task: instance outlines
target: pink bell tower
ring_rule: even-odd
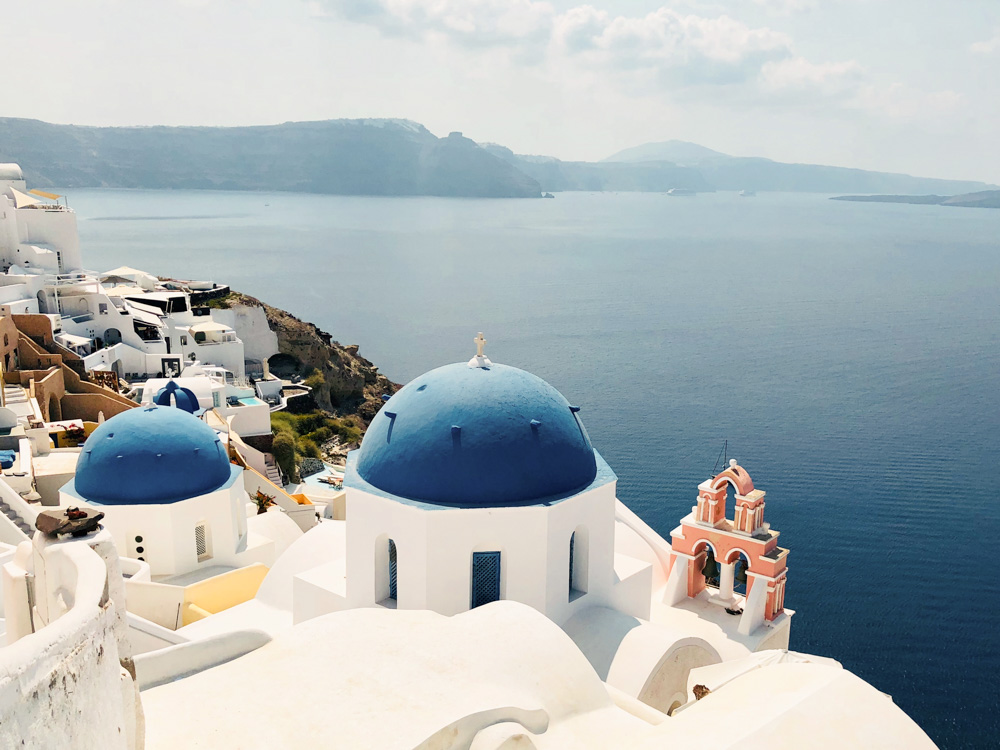
[[[778,546],[779,532],[772,530],[764,520],[765,492],[755,488],[751,477],[734,459],[726,469],[698,486],[697,504],[671,535],[671,562],[665,603],[676,606],[689,598],[724,606],[727,612],[741,615],[737,630],[744,635],[750,635],[766,624],[784,617],[784,606],[788,550]],[[735,503],[733,520],[728,520],[726,505],[729,486],[734,489]],[[745,578],[746,592],[742,595],[734,591],[738,565],[741,582]]]

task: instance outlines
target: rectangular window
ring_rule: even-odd
[[[474,608],[501,599],[501,554],[498,550],[490,552],[474,552],[472,556],[472,573],[470,607]]]
[[[196,553],[198,561],[202,562],[211,558],[211,553],[209,535],[206,523],[196,525],[195,530]]]

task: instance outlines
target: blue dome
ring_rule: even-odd
[[[160,406],[173,406],[189,413],[193,414],[199,411],[201,407],[198,399],[194,392],[186,388],[180,387],[175,381],[170,380],[167,385],[157,391],[153,399],[153,403]]]
[[[434,503],[481,506],[521,504],[581,489],[593,481],[597,471],[594,449],[576,411],[554,387],[537,377],[517,368],[501,365],[479,368],[462,363],[440,367],[415,379],[389,399],[370,425],[359,451],[356,466],[360,477],[380,490],[402,497]]]
[[[106,421],[87,438],[79,460],[74,481],[75,490],[85,500],[101,504],[121,505],[166,504],[206,494],[219,488],[229,480],[232,472],[226,451],[215,432],[201,420],[178,408],[151,406],[126,410]]]

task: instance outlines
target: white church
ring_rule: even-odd
[[[792,611],[784,607],[789,553],[764,518],[764,493],[737,462],[692,489],[692,506],[665,540],[616,499],[616,475],[591,444],[579,408],[542,380],[521,369],[490,362],[480,333],[475,357],[421,374],[385,402],[345,469],[346,518],[325,520],[289,541],[246,600],[170,631],[144,625],[121,578],[137,551],[134,537],[163,535],[163,546],[148,546],[149,566],[196,565],[198,514],[214,508],[213,545],[239,546],[245,512],[228,496],[226,471],[200,421],[172,406],[134,410],[107,420],[66,492],[107,513],[104,529],[79,538],[35,534],[4,567],[5,616],[23,625],[0,653],[0,746],[14,746],[27,736],[33,747],[124,748],[229,748],[319,747],[508,750],[516,748],[650,748],[702,746],[732,748],[932,748],[934,743],[889,698],[829,658],[789,651]],[[153,450],[142,440],[143,433],[171,435]]]

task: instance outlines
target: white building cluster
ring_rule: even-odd
[[[259,439],[270,435],[270,410],[281,394],[242,384],[244,345],[228,323],[193,312],[189,292],[166,289],[149,275],[123,267],[103,276],[81,270],[72,211],[27,193],[18,169],[0,166],[0,290],[8,315],[46,314],[89,369],[134,377],[139,405],[90,426],[76,449],[51,446],[48,425],[5,406],[0,409],[0,447],[15,446],[0,484],[0,633],[0,747],[157,749],[315,747],[495,750],[706,746],[726,748],[931,748],[934,744],[890,699],[831,659],[789,651],[792,610],[785,608],[789,553],[765,519],[764,494],[736,462],[692,489],[694,507],[677,510],[680,523],[667,540],[617,499],[617,476],[592,445],[579,408],[534,374],[488,360],[481,333],[473,359],[431,370],[388,397],[343,469],[343,488],[326,492],[317,485],[282,486]],[[8,471],[25,463],[40,477],[46,464],[70,461],[55,492],[40,506]],[[31,530],[39,523],[94,523],[78,536]]]
[[[233,327],[212,317],[212,310],[191,305],[192,295],[212,290],[212,283],[191,282],[183,289],[178,284],[162,283],[150,274],[125,266],[99,274],[83,268],[75,212],[51,194],[27,190],[20,168],[15,164],[0,164],[0,302],[10,314],[44,314],[51,318],[56,341],[83,358],[87,371],[111,371],[128,381],[177,376],[188,366],[197,363],[224,367],[237,379],[245,377],[244,346]],[[278,351],[273,340],[265,343],[264,359]]]

